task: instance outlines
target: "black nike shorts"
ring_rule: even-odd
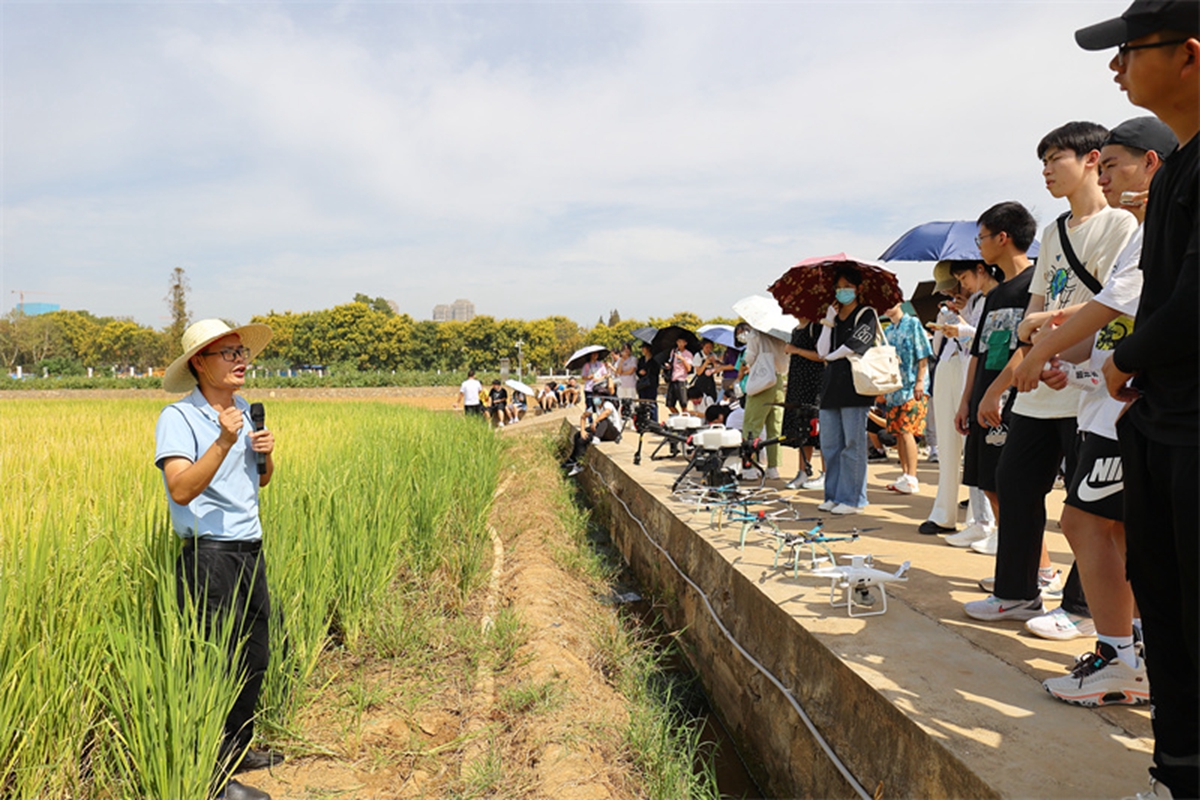
[[[1077,467],[1071,479],[1065,504],[1101,518],[1123,522],[1123,469],[1118,442],[1095,434],[1080,432]]]

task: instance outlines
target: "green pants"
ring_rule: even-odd
[[[765,426],[766,439],[778,438],[781,432],[783,413],[784,391],[784,377],[778,374],[774,388],[765,390],[755,395],[746,397],[743,424],[743,440],[750,440],[758,436]],[[778,467],[780,462],[780,444],[774,444],[767,447],[767,467]]]

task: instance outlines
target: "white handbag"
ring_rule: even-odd
[[[849,356],[855,391],[859,394],[873,397],[887,394],[902,388],[899,359],[895,347],[887,344],[882,327],[876,314],[876,338],[874,344],[862,355],[856,354]]]

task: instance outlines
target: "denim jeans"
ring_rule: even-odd
[[[825,480],[824,497],[826,501],[858,507],[867,506],[866,480],[867,476],[867,406],[819,410],[820,443],[825,465]]]

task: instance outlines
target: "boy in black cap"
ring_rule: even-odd
[[[1088,51],[1119,47],[1109,66],[1132,103],[1150,110],[1173,130],[1181,144],[1154,177],[1149,194],[1141,262],[1144,282],[1134,330],[1117,345],[1102,372],[1113,397],[1132,403],[1117,425],[1125,478],[1125,521],[1127,536],[1127,570],[1142,616],[1151,692],[1155,746],[1151,792],[1138,797],[1197,797],[1200,793],[1200,658],[1197,654],[1200,599],[1197,589],[1200,533],[1200,497],[1196,492],[1200,430],[1200,319],[1197,314],[1200,262],[1197,134],[1200,130],[1200,3],[1195,0],[1136,0],[1121,17],[1076,31],[1076,41]]]

